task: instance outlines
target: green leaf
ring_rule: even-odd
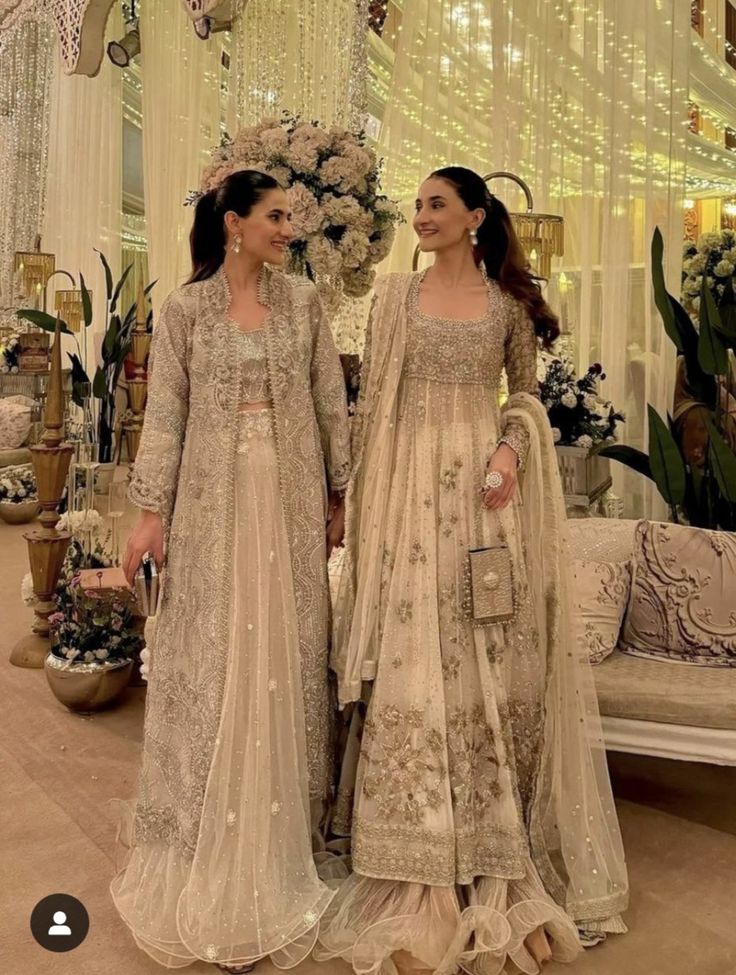
[[[652,274],[655,303],[663,320],[665,331],[680,353],[684,353],[684,346],[672,305],[675,299],[667,292],[663,269],[663,255],[664,247],[662,235],[657,226],[652,239],[651,250]]]
[[[110,317],[109,325],[102,344],[102,354],[106,364],[113,358],[116,341],[121,327],[119,316],[115,314]]]
[[[99,255],[105,271],[106,283],[106,292],[108,303],[111,299],[113,290],[113,278],[111,270],[107,260],[103,252],[96,249],[95,250]]]
[[[148,295],[156,284],[158,280],[159,279],[155,279],[155,280],[151,282],[145,287],[144,292],[144,296],[148,296]]]
[[[720,320],[720,325],[716,324],[716,329],[728,340],[726,344],[730,346],[732,349],[736,348],[736,296],[733,285],[733,277],[726,279],[725,289],[719,306]]]
[[[132,270],[133,266],[131,263],[125,269],[115,287],[110,305],[110,313],[114,312],[116,308],[118,298],[127,278]]]
[[[649,458],[654,480],[664,500],[673,507],[683,504],[686,488],[686,471],[684,461],[676,442],[667,426],[651,405],[648,405],[649,435]]]
[[[80,272],[80,287],[82,294],[83,316],[85,328],[89,327],[92,321],[92,303],[90,294],[86,286],[82,273]]]
[[[92,389],[94,397],[101,400],[105,400],[108,394],[106,372],[99,366],[94,377]]]
[[[728,368],[728,361],[727,348],[716,330],[721,324],[719,313],[710,290],[703,275],[699,316],[700,329],[698,345],[698,362],[705,373],[715,376],[726,374]]]
[[[604,447],[597,452],[603,457],[606,457],[621,463],[633,470],[653,480],[654,480],[648,455],[638,449],[622,444],[613,444]]]
[[[730,503],[736,503],[736,455],[726,442],[710,417],[705,415],[705,421],[710,437],[710,455],[716,479],[722,495]]]
[[[29,321],[33,324],[53,334],[56,328],[56,317],[35,309],[21,309],[16,312],[16,316],[20,319]],[[61,320],[61,333],[69,335],[74,334],[63,320]]]

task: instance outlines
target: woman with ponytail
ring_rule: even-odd
[[[333,828],[349,829],[345,809],[352,808],[352,875],[344,883],[324,918],[315,955],[320,961],[342,956],[358,972],[385,975],[422,970],[448,975],[459,970],[495,975],[507,969],[535,974],[547,960],[574,961],[584,946],[626,929],[620,915],[627,905],[628,884],[589,664],[573,637],[563,501],[549,422],[539,400],[536,367],[538,345],[551,343],[559,332],[502,204],[490,195],[481,177],[462,167],[436,170],[419,188],[414,225],[422,252],[435,255],[431,268],[418,274],[394,274],[379,281],[369,326],[353,444],[353,474],[348,493],[345,562],[336,609],[332,660],[342,707],[362,699],[368,710],[355,708]],[[509,397],[500,407],[501,371],[506,371]]]
[[[342,369],[314,285],[279,271],[293,234],[287,195],[274,179],[256,171],[240,171],[198,200],[191,236],[192,276],[167,298],[154,330],[148,400],[142,437],[128,494],[142,512],[125,551],[124,570],[131,583],[145,552],[151,553],[163,574],[158,613],[147,633],[150,665],[139,795],[125,822],[129,852],[126,865],[112,883],[113,900],[140,947],[165,967],[178,968],[201,958],[231,972],[249,971],[256,960],[269,956],[278,967],[294,966],[313,949],[321,917],[333,895],[316,873],[310,838],[331,796],[331,713],[327,662],[329,599],[326,558],[342,536],[342,498],[349,476],[347,407]]]

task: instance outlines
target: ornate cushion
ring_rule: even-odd
[[[641,522],[637,529],[631,599],[619,648],[629,654],[657,659],[667,659],[706,666],[736,667],[736,536],[729,533],[655,522]]]
[[[12,450],[22,447],[27,441],[31,428],[31,408],[34,402],[25,396],[12,396],[0,399],[0,449]]]
[[[616,647],[630,592],[631,574],[629,562],[607,562],[587,560],[576,560],[574,564],[574,586],[577,636],[582,642],[592,664],[600,664]]]

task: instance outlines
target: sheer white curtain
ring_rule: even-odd
[[[122,72],[105,57],[97,78],[65,74],[56,44],[54,50],[54,74],[51,88],[46,207],[43,228],[43,246],[56,255],[56,267],[71,272],[79,288],[79,271],[83,273],[87,287],[93,292],[93,324],[87,337],[88,355],[88,372],[92,375],[105,324],[106,300],[105,275],[96,249],[104,253],[116,278],[121,269],[122,149]],[[66,290],[73,287],[67,278],[55,277],[49,289],[49,312],[54,309],[52,289]],[[116,9],[108,24],[108,37],[118,36],[123,19]]]
[[[434,168],[449,163],[465,164],[484,174],[494,170],[510,170],[525,179],[532,189],[536,211],[558,213],[565,218],[565,256],[554,263],[548,294],[574,339],[578,366],[601,360],[607,372],[604,393],[629,414],[622,438],[634,446],[646,446],[646,402],[663,411],[669,408],[673,383],[673,354],[651,299],[649,245],[655,224],[660,226],[665,240],[667,276],[672,293],[678,294],[686,162],[685,122],[688,85],[689,7],[678,0],[432,0],[405,0],[388,100],[379,140],[386,162],[385,191],[405,201],[408,214],[419,181]],[[617,493],[625,497],[629,512],[663,512],[648,481],[612,464]],[[408,270],[414,243],[410,228],[403,228],[388,267]],[[524,200],[511,182],[495,181],[491,189],[513,210],[525,210]]]
[[[194,211],[183,204],[189,192],[198,188],[201,174],[211,151],[220,141],[222,35],[215,35],[205,42],[198,39],[178,0],[157,0],[142,5],[140,23],[142,53],[143,153],[145,207],[150,278],[159,280],[152,297],[156,311],[169,292],[183,283],[190,270],[188,237]]]

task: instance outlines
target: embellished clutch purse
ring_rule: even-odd
[[[514,598],[513,575],[513,566],[508,546],[495,546],[487,548],[471,549],[468,554],[466,562],[465,589],[465,614],[472,625],[478,627],[508,621],[514,617],[516,609]]]
[[[146,553],[135,576],[135,590],[137,601],[141,614],[148,617],[155,616],[158,608],[159,588],[159,574],[154,559]]]

